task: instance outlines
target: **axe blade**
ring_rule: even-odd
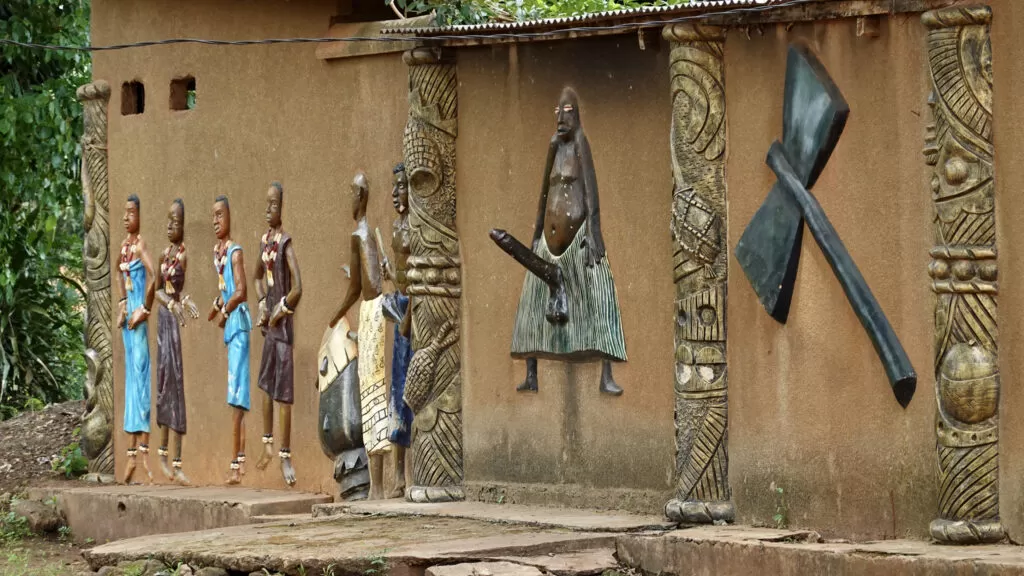
[[[805,188],[810,189],[826,165],[844,129],[849,112],[848,104],[824,67],[805,44],[794,44],[789,47],[785,84],[782,146],[795,174]],[[802,237],[803,219],[800,207],[776,183],[743,233],[735,250],[735,256],[766,311],[780,323],[785,323],[788,316],[799,260]]]

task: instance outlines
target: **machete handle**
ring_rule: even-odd
[[[783,145],[777,141],[771,145],[766,162],[776,175],[779,184],[799,205],[806,223],[834,272],[852,307],[868,334],[882,363],[897,400],[906,409],[916,390],[917,376],[904,349],[861,274],[817,200],[801,183],[787,159]]]

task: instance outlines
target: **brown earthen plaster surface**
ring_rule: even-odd
[[[806,230],[788,324],[781,325],[765,313],[734,257],[729,260],[729,435],[730,477],[739,522],[769,523],[780,508],[791,525],[854,538],[923,537],[936,510],[936,473],[933,420],[936,411],[932,359],[933,307],[927,272],[932,235],[927,173],[921,152],[927,113],[927,75],[924,30],[916,14],[883,19],[880,38],[856,37],[854,19],[824,23],[764,27],[763,33],[732,30],[726,42],[726,91],[728,122],[729,247],[731,251],[775,180],[764,160],[770,143],[781,136],[783,87],[787,44],[799,38],[809,41],[852,108],[846,129],[814,191],[901,340],[919,376],[916,395],[906,411],[896,402],[876,353],[813,237]],[[773,491],[773,486],[784,489],[784,505]]]
[[[243,246],[249,280],[248,304],[255,315],[257,300],[250,278],[258,262],[259,239],[265,230],[265,192],[274,179],[284,183],[284,227],[292,234],[303,277],[304,295],[295,318],[295,395],[292,448],[298,475],[297,489],[336,494],[332,463],[322,454],[317,435],[316,353],[328,319],[342,299],[347,282],[340,268],[349,261],[349,235],[353,227],[349,185],[356,170],[365,170],[371,187],[368,221],[388,238],[394,214],[390,197],[391,167],[401,159],[401,140],[407,112],[407,71],[398,54],[326,62],[316,57],[314,44],[252,47],[163,46],[94,54],[94,77],[107,80],[115,89],[110,103],[109,148],[112,248],[118,249],[124,234],[120,221],[126,196],[133,192],[141,196],[142,232],[155,259],[166,244],[166,214],[172,198],[183,197],[186,208],[185,224],[189,261],[185,291],[199,303],[203,317],[182,330],[188,425],[184,454],[185,471],[197,485],[222,482],[231,458],[230,411],[226,403],[226,355],[221,332],[204,318],[217,287],[211,252],[215,241],[210,210],[215,196],[226,193],[231,200],[233,238]],[[174,37],[241,39],[324,35],[337,5],[330,0],[286,3],[264,0],[251,3],[97,0],[92,5],[92,43],[107,44]],[[256,386],[263,339],[256,329],[251,344],[252,409],[246,420],[247,451],[250,461],[245,486],[285,487],[276,462],[264,473],[253,466],[262,447],[262,392]],[[120,432],[123,413],[123,346],[114,330],[115,440],[119,476],[122,472],[126,437]],[[197,106],[191,111],[171,111],[168,105],[170,80],[189,73],[197,79]],[[146,83],[145,114],[120,116],[120,84],[135,78]],[[155,371],[157,322],[154,314],[149,326],[151,357]],[[153,448],[157,445],[154,374]],[[355,327],[358,313],[348,315]]]
[[[459,50],[460,129],[457,147],[459,228],[465,270],[463,300],[463,372],[465,417],[466,477],[469,482],[565,485],[582,493],[589,506],[610,506],[609,500],[584,495],[595,487],[669,490],[673,463],[672,380],[673,292],[668,207],[670,201],[668,51],[640,50],[634,35],[611,38]],[[515,388],[525,376],[525,362],[509,358],[512,329],[525,271],[496,247],[487,236],[491,228],[503,228],[529,245],[532,237],[548,144],[556,126],[553,110],[564,85],[573,86],[579,92],[583,126],[591,145],[599,190],[603,234],[615,280],[629,361],[614,367],[615,380],[626,390],[618,399],[598,393],[599,363],[573,364],[539,361],[539,393],[516,393]]]
[[[616,37],[459,50],[458,224],[464,268],[462,335],[466,481],[484,491],[534,486],[541,496],[554,485],[561,500],[603,507],[614,490],[670,494],[673,463],[673,290],[671,274],[668,46],[641,51],[633,35]],[[789,324],[779,325],[765,314],[739,267],[729,259],[730,475],[739,521],[769,523],[780,505],[770,487],[783,487],[789,524],[854,538],[922,537],[937,508],[934,441],[933,308],[927,273],[932,238],[928,175],[921,152],[928,113],[925,32],[917,14],[882,19],[880,38],[856,37],[855,20],[731,31],[725,44],[730,252],[774,180],[763,157],[780,130],[786,43],[797,38],[808,39],[848,99],[852,110],[847,130],[814,190],[909,353],[919,375],[918,391],[908,410],[898,407],[873,349],[811,235],[806,234]],[[248,47],[163,46],[94,55],[94,76],[111,82],[110,151],[112,245],[120,245],[122,200],[132,191],[142,197],[142,228],[154,255],[163,247],[166,206],[176,196],[184,197],[190,262],[187,289],[205,309],[215,292],[209,210],[214,195],[231,195],[235,235],[245,250],[251,276],[263,224],[264,193],[271,179],[285,183],[285,226],[294,236],[307,290],[296,318],[296,402],[293,446],[301,490],[335,492],[330,463],[320,452],[316,435],[315,354],[328,316],[343,295],[351,219],[347,187],[356,169],[366,169],[371,185],[370,223],[387,235],[393,216],[389,198],[391,165],[401,157],[401,136],[406,117],[407,71],[398,54],[320,61],[312,45]],[[597,394],[599,366],[540,362],[540,393],[516,394],[526,367],[507,353],[524,271],[492,245],[486,232],[500,226],[526,241],[532,233],[547,142],[555,128],[552,109],[565,83],[578,89],[600,187],[603,228],[619,297],[629,360],[614,372],[625,393],[620,399]],[[1018,59],[1013,24],[1024,13],[1009,0],[993,0],[998,231],[1001,254],[1002,512],[1012,536],[1024,528],[1024,500],[1019,497],[1022,428],[1016,387],[1021,301],[1012,249],[1019,209],[1012,192],[1024,177],[1015,161]],[[332,1],[235,3],[99,0],[93,2],[94,44],[183,36],[231,39],[322,35],[335,8]],[[219,331],[201,319],[183,330],[189,429],[184,456],[188,473],[200,485],[219,482],[230,458],[229,412],[224,402],[226,363]],[[173,112],[167,106],[170,79],[192,73],[199,89],[196,110]],[[261,393],[255,386],[262,339],[255,333],[252,346],[253,409],[247,421],[248,453],[259,452]],[[120,116],[119,83],[134,79],[146,82],[146,114]],[[118,407],[123,397],[122,346],[114,333],[114,379]],[[276,468],[260,474],[250,467],[248,485],[281,487]],[[629,506],[656,513],[654,498],[644,496]],[[118,456],[124,453],[124,435],[116,434]],[[156,324],[149,325],[154,356]]]

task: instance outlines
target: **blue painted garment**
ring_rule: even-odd
[[[408,367],[413,354],[411,341],[400,333],[400,320],[408,308],[409,298],[399,292],[394,292],[387,297],[395,309],[399,321],[395,321],[391,374],[389,422],[390,433],[389,438],[392,443],[405,447],[409,447],[411,440],[411,425],[413,421],[413,413],[403,399]]]
[[[150,433],[150,406],[151,402],[150,361],[147,327],[147,323],[143,322],[133,329],[128,329],[127,320],[122,329],[122,336],[125,354],[125,387],[123,428],[126,433]],[[128,290],[126,307],[128,318],[145,303],[146,279],[146,271],[141,259],[135,259],[129,265],[128,272],[121,272],[126,278],[130,277],[132,288]]]
[[[249,410],[250,406],[250,373],[249,366],[251,319],[247,303],[243,302],[228,315],[224,330],[224,341],[228,350],[228,378],[227,403],[231,406]],[[224,267],[225,290],[220,291],[222,302],[226,303],[234,293],[235,282],[232,258],[234,252],[242,249],[239,244],[232,243],[227,252],[227,261]]]

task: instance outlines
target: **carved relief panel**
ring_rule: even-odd
[[[934,246],[929,271],[935,296],[935,366],[938,409],[936,423],[939,476],[939,517],[930,524],[931,535],[939,541],[957,543],[997,542],[1004,537],[998,506],[998,405],[999,393],[997,303],[997,274],[993,168],[991,47],[989,33],[991,10],[985,6],[945,8],[924,14],[922,20],[928,31],[928,48],[932,93],[929,99],[933,122],[928,128],[924,155],[933,170],[930,190],[934,208]]]
[[[463,460],[460,325],[461,265],[456,228],[455,139],[457,135],[457,77],[454,62],[447,61],[438,49],[418,48],[405,53],[404,59],[409,68],[409,116],[404,135],[404,156],[409,185],[409,220],[411,254],[408,259],[407,277],[412,319],[412,344],[414,352],[407,373],[405,400],[414,413],[412,451],[413,482],[407,498],[419,502],[462,500]]]
[[[672,163],[674,183],[671,228],[674,245],[674,279],[676,286],[676,314],[675,349],[676,497],[665,506],[666,515],[675,522],[708,523],[718,520],[733,521],[734,513],[728,481],[727,425],[726,301],[727,297],[726,194],[724,174],[726,133],[723,53],[725,29],[699,25],[679,24],[666,27],[662,35],[671,42],[670,71],[673,108],[671,130]]]
[[[82,139],[82,164],[81,173],[84,201],[84,235],[83,258],[84,278],[87,294],[85,345],[88,371],[85,389],[86,411],[82,420],[82,448],[89,460],[90,474],[109,475],[114,474],[114,460],[112,450],[112,435],[114,401],[112,374],[112,334],[109,238],[109,202],[107,136],[107,119],[110,88],[107,82],[100,80],[80,87],[76,96],[83,104],[84,129]]]

